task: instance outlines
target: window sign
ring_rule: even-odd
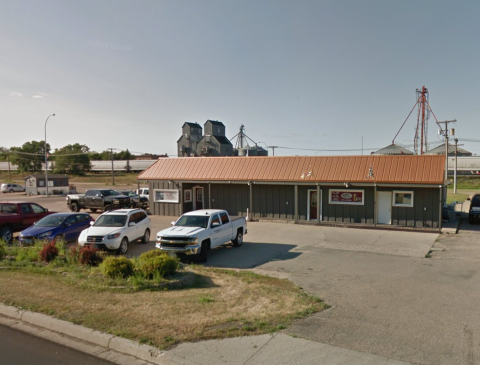
[[[364,205],[364,190],[339,189],[329,189],[329,203],[332,204],[360,205]]]
[[[404,207],[413,207],[413,195],[414,195],[413,191],[393,191],[393,206]]]
[[[174,203],[179,203],[179,190],[177,189],[155,189],[154,192],[154,200],[155,202]]]

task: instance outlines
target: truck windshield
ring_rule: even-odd
[[[209,219],[209,216],[182,216],[175,224],[175,226],[196,227],[203,228],[207,228],[208,223]]]

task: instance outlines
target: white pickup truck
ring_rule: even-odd
[[[207,262],[207,251],[231,241],[234,247],[240,247],[243,242],[243,237],[247,232],[247,226],[245,217],[240,217],[232,220],[225,210],[214,210],[208,209],[189,212],[181,216],[176,222],[172,222],[172,227],[158,232],[156,238],[156,247],[161,250],[169,252],[173,252],[179,255],[196,255],[201,262]]]

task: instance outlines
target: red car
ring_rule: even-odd
[[[47,211],[49,210],[35,203],[29,202],[0,202],[0,238],[6,242],[10,242],[12,240],[14,231],[15,232],[21,231],[29,227],[42,218],[54,212]]]

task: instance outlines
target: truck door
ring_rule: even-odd
[[[218,214],[214,214],[211,219],[210,226],[211,235],[210,233],[211,244],[211,248],[213,248],[223,243],[222,240],[222,235],[221,222]],[[211,226],[215,223],[219,223],[219,226],[213,227]]]
[[[221,212],[220,214],[220,218],[222,225],[220,226],[221,230],[221,236],[222,244],[223,244],[232,240],[233,236],[232,228],[232,224],[227,213],[225,212]]]
[[[95,203],[94,199],[96,191],[92,190],[90,190],[85,193],[84,200],[85,207],[86,207],[90,208],[95,206]]]

